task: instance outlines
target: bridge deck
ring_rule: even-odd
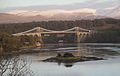
[[[65,33],[63,34],[70,33],[74,33],[72,34],[78,33],[76,32],[43,32],[39,33],[30,33],[18,34],[12,34],[16,36],[23,35],[33,35],[46,34],[58,34]],[[88,32],[78,32],[80,34],[88,34]]]

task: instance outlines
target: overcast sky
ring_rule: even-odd
[[[89,0],[0,0],[0,7],[1,9],[11,7],[21,7],[28,6],[41,5],[57,5],[60,4],[58,5],[70,4],[77,3],[88,2]],[[111,1],[109,0],[90,0],[92,1]]]
[[[87,8],[99,10],[106,8],[117,7],[115,6],[120,7],[120,0],[0,0],[0,13],[7,12],[15,10],[23,10],[38,11],[51,10],[55,9],[68,10],[74,10],[82,8]]]

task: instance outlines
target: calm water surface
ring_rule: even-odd
[[[46,47],[39,49],[40,48],[33,49],[40,51],[39,53],[29,54],[22,55],[21,57],[25,57],[29,58],[32,62],[30,66],[31,66],[31,70],[33,71],[35,76],[120,76],[120,44],[104,43],[85,43],[83,44],[48,44],[44,46]],[[63,63],[45,62],[40,61],[45,59],[56,56],[56,55],[58,52],[62,54],[66,52],[70,52],[77,56],[79,55],[92,56],[101,57],[107,60],[91,61],[82,62],[72,63],[66,63],[68,64]]]

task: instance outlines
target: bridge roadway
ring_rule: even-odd
[[[77,32],[73,31],[67,32],[62,31],[64,32],[60,31],[62,32],[57,31],[59,32],[55,31],[57,32],[44,32],[32,33],[24,33],[20,34],[22,33],[18,34],[12,34],[15,36],[28,35],[28,36],[33,35],[33,36],[38,35],[36,36],[43,34],[55,34],[68,33],[75,33],[79,35],[83,34],[87,35],[85,34],[88,34],[88,32]]]

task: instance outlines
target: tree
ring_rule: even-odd
[[[6,55],[2,54],[4,55],[0,55],[0,76],[33,76],[33,73],[30,69],[30,67],[28,61],[24,58],[25,59],[18,57],[20,56],[15,55],[17,56]]]
[[[8,52],[15,51],[19,50],[20,44],[19,40],[15,37],[7,33],[1,33],[0,31],[0,47],[2,47],[3,51],[4,52]]]

